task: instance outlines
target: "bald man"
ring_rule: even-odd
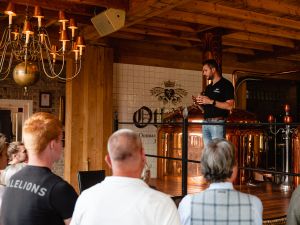
[[[178,213],[175,205],[171,199],[167,195],[152,189],[140,178],[146,161],[144,151],[140,137],[133,131],[126,129],[121,129],[111,135],[108,141],[108,154],[106,157],[107,164],[112,168],[113,176],[106,177],[104,181],[88,189],[81,194],[76,204],[74,213],[72,218],[71,225],[90,225],[94,224],[115,225],[171,225],[180,225]]]

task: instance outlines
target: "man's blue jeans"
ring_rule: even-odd
[[[204,146],[206,146],[212,139],[219,138],[225,138],[226,133],[225,126],[223,125],[203,125],[202,127],[202,131]],[[225,121],[226,120],[222,120],[216,119],[217,120],[211,119],[210,120],[206,120],[203,122],[218,123],[224,123]]]

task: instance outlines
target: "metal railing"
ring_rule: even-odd
[[[288,124],[284,123],[233,123],[227,122],[223,123],[209,122],[189,122],[187,117],[183,118],[181,122],[174,122],[146,123],[149,125],[153,125],[157,126],[167,125],[182,126],[182,157],[180,158],[148,154],[145,156],[149,157],[161,159],[181,161],[182,165],[182,174],[181,178],[182,184],[182,196],[187,195],[188,177],[188,163],[201,163],[201,161],[188,159],[188,127],[191,125],[219,125],[239,127],[260,127],[262,128],[268,126],[284,126]],[[273,174],[278,174],[288,176],[299,176],[300,178],[300,173],[296,173],[280,171],[267,169],[263,169],[248,167],[239,167],[240,170],[245,170]],[[114,122],[114,127],[113,127],[115,131],[119,129],[119,125],[134,125],[134,122],[122,122],[118,121],[117,115],[115,115]],[[300,123],[287,123],[292,127],[300,126]]]

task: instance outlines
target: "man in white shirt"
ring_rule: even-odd
[[[104,181],[88,189],[81,194],[76,204],[74,213],[72,218],[71,225],[96,225],[96,224],[111,225],[179,225],[180,221],[176,207],[173,201],[167,195],[150,188],[140,177],[146,161],[141,139],[135,132],[127,129],[122,129],[112,134],[108,141],[108,154],[106,157],[106,161],[113,171],[113,176],[106,177]]]
[[[236,177],[237,173],[237,168],[235,158],[235,150],[233,145],[229,142],[223,139],[214,139],[204,148],[201,160],[201,170],[204,177],[210,184],[209,188],[202,192],[194,195],[187,195],[181,202],[179,206],[179,213],[182,225],[196,225],[213,224],[217,225],[221,224],[240,225],[262,225],[262,211],[263,209],[261,201],[253,195],[242,193],[233,189],[232,183]]]

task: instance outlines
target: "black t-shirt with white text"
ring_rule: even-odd
[[[232,83],[226,79],[222,77],[221,78],[221,79],[213,85],[213,84],[208,85],[205,90],[205,94],[203,94],[213,100],[215,100],[219,102],[225,102],[228,100],[234,99],[234,89]],[[207,118],[224,117],[224,118],[228,117],[229,111],[224,109],[221,109],[216,107],[211,104],[206,104],[208,105],[203,105],[204,111],[204,116],[205,120]]]
[[[77,198],[77,194],[71,185],[58,176],[52,173],[50,169],[46,167],[27,166],[10,178],[10,182],[5,191],[3,198],[1,211],[2,225],[64,225],[64,220],[71,218]]]

